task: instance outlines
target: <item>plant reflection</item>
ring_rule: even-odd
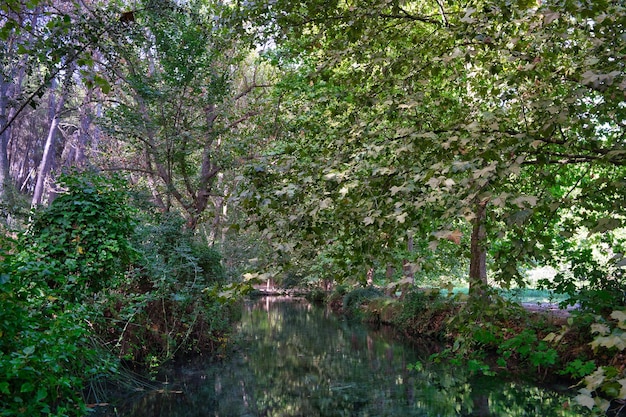
[[[241,324],[241,350],[226,363],[179,366],[166,375],[172,383],[163,391],[150,393],[117,409],[115,415],[127,417],[262,416],[472,416],[584,416],[581,409],[569,409],[567,396],[539,387],[506,381],[493,377],[470,377],[462,370],[441,365],[426,367],[419,371],[408,371],[408,365],[426,356],[415,349],[394,341],[392,336],[369,330],[358,324],[341,321],[324,309],[314,307],[304,301],[265,298],[246,305]]]

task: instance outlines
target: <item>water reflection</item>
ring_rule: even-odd
[[[584,416],[581,409],[572,410],[567,407],[567,398],[552,391],[493,378],[469,378],[459,369],[428,366],[421,372],[407,371],[407,365],[421,358],[418,351],[360,325],[339,320],[324,309],[314,307],[302,300],[284,300],[266,298],[246,305],[241,324],[241,350],[225,363],[181,366],[170,371],[166,377],[172,382],[162,391],[150,393],[108,412],[124,417],[265,416],[529,416]]]

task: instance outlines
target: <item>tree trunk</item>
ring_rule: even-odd
[[[473,226],[471,237],[470,250],[469,294],[471,298],[476,300],[484,298],[488,284],[487,280],[486,263],[486,232],[485,225],[487,200],[476,204],[475,217],[472,222]]]
[[[68,89],[64,88],[57,102],[53,91],[50,92],[49,110],[50,120],[50,124],[42,158],[39,167],[38,174],[31,206],[35,207],[42,204],[45,182],[51,169],[54,157],[54,151],[60,112],[64,105],[65,97]],[[54,89],[54,80],[52,86]]]
[[[407,259],[403,259],[403,272],[405,277],[410,279],[413,284],[415,280],[415,275],[414,271],[415,271],[413,264]],[[412,235],[409,235],[407,243],[407,250],[410,255],[414,249],[414,240]]]
[[[84,167],[86,163],[86,150],[90,140],[89,134],[92,123],[93,116],[92,107],[92,90],[89,89],[82,104],[80,112],[80,119],[78,136],[76,146],[76,152],[74,158],[73,164],[78,167]]]
[[[5,129],[3,133],[0,136],[0,202],[3,202],[9,205],[12,203],[12,193],[10,190],[10,173],[8,155],[8,149],[9,129]],[[9,83],[0,73],[0,128],[4,128],[8,123],[8,99]]]

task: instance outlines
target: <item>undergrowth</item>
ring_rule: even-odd
[[[107,381],[116,381],[123,366],[131,364],[140,371],[155,371],[164,361],[189,353],[220,353],[227,345],[238,298],[236,288],[225,289],[225,276],[220,260],[220,254],[183,227],[180,217],[172,214],[164,216],[141,212],[133,207],[122,181],[90,173],[63,176],[59,182],[66,190],[48,207],[34,212],[28,228],[22,235],[0,235],[0,404],[0,416],[81,416],[87,413],[85,392],[96,392],[85,388]]]

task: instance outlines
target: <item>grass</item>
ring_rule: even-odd
[[[554,303],[558,303],[565,300],[565,296],[548,291],[529,288],[517,288],[506,290],[503,289],[498,292],[501,296],[509,300],[521,303],[541,304]],[[468,287],[455,287],[453,290],[453,294],[468,294]],[[446,290],[442,290],[442,295],[446,296]]]

